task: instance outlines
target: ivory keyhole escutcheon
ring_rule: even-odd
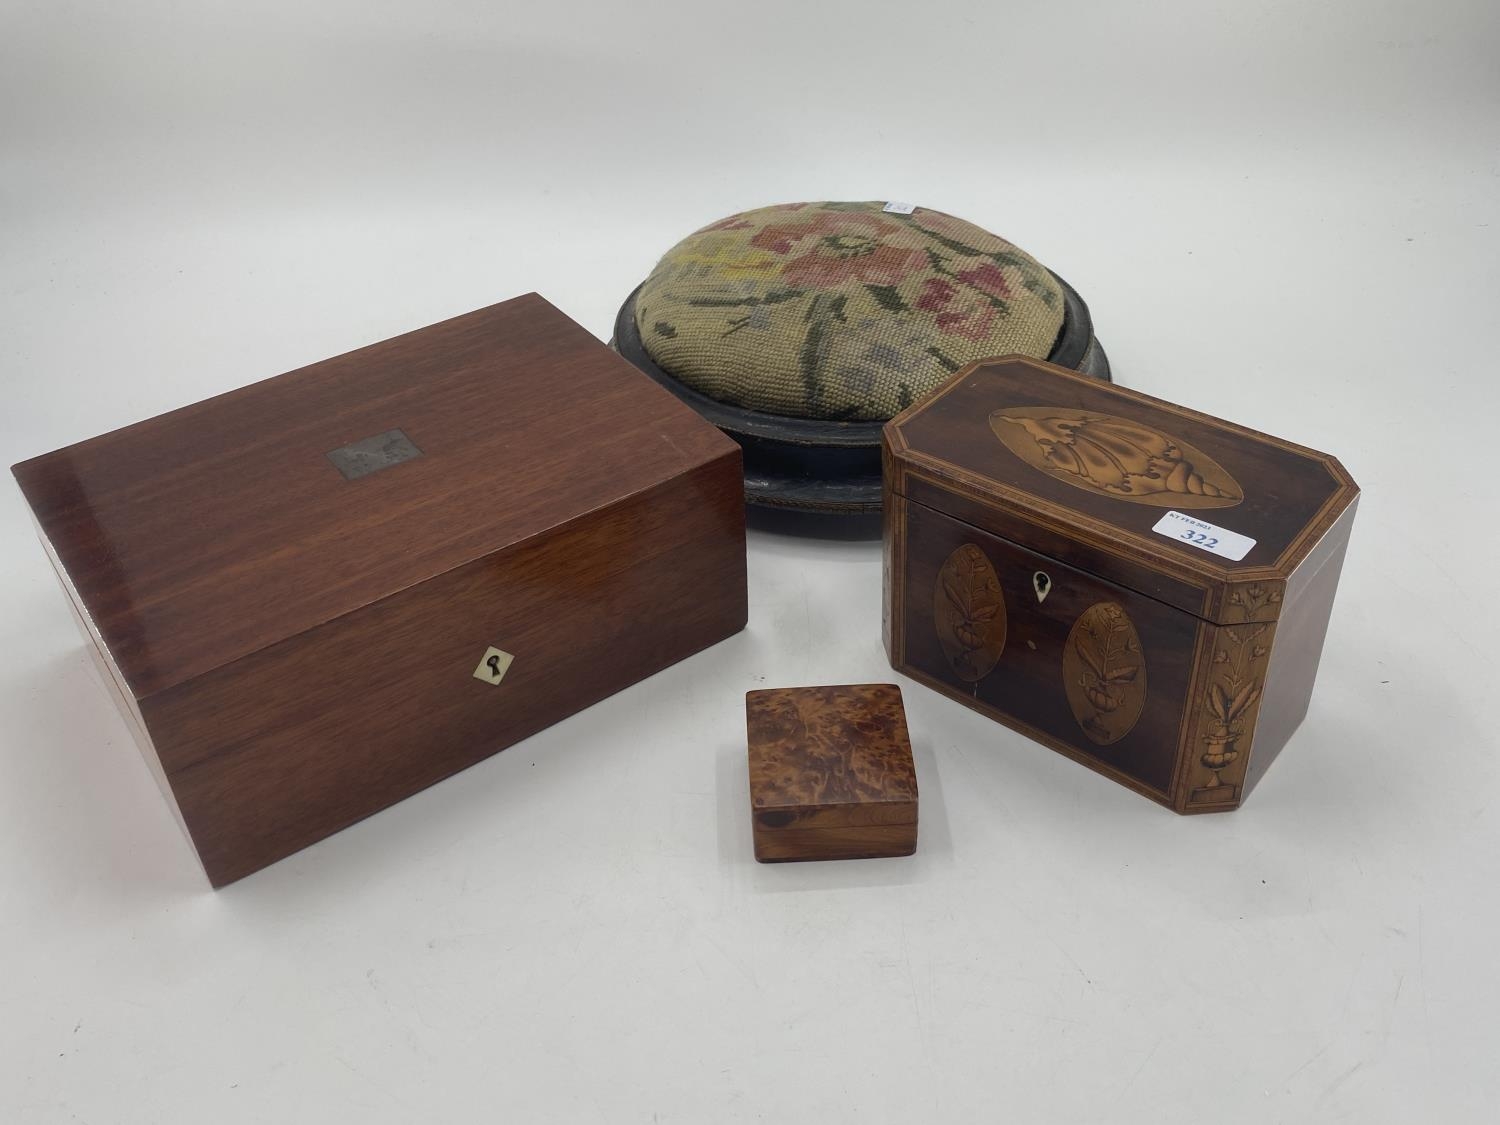
[[[492,685],[498,685],[504,677],[513,660],[512,655],[492,646],[486,650],[473,674],[474,678]]]
[[[1039,603],[1044,602],[1052,587],[1052,579],[1044,572],[1038,571],[1033,574],[1033,587]]]

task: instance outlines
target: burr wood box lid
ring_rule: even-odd
[[[890,421],[885,430],[887,487],[918,502],[933,501],[937,484],[970,516],[982,510],[985,524],[1026,547],[1114,581],[1207,620],[1274,620],[1296,589],[1287,580],[1317,571],[1321,539],[1357,501],[1358,488],[1338,460],[1326,454],[1041,361],[1014,355],[971,365],[922,402]]]
[[[321,362],[16,465],[13,470],[58,573],[215,883],[226,882],[337,829],[739,629],[745,622],[744,541],[738,446],[534,293]]]
[[[918,813],[916,781],[900,689],[892,683],[756,690],[746,695],[752,823],[757,858],[763,862],[907,855],[915,849]]]

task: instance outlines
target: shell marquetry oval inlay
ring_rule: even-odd
[[[1244,491],[1233,477],[1206,453],[1181,440],[1141,423],[1098,413],[1054,407],[1008,407],[993,412],[989,419],[991,430],[1008,449],[1027,464],[1055,478],[1104,496],[1135,503],[1179,509],[1217,508],[1238,505],[1244,498]]]
[[[933,620],[941,647],[952,669],[960,680],[970,683],[978,682],[994,668],[1004,648],[1007,629],[1007,614],[999,579],[989,559],[978,546],[967,542],[954,550],[940,569],[935,583]]]
[[[1062,660],[1065,692],[1072,712],[1086,736],[1097,745],[1109,745],[1124,737],[1139,722],[1147,697],[1147,670],[1138,632],[1125,610],[1114,602],[1097,602],[1078,617],[1065,643]]]

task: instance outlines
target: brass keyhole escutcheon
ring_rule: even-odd
[[[1039,603],[1044,602],[1052,587],[1052,579],[1044,572],[1038,571],[1033,574],[1032,584]]]

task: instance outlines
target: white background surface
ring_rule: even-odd
[[[618,303],[672,241],[732,210],[796,198],[894,198],[942,208],[1013,238],[1081,289],[1122,382],[1340,455],[1365,491],[1310,717],[1247,806],[1233,815],[1182,819],[908,681],[904,686],[922,790],[922,847],[913,859],[761,868],[750,858],[742,693],[753,686],[891,679],[879,644],[877,548],[752,536],[749,631],[367,822],[217,894],[212,894],[91,670],[14,488],[0,494],[0,1122],[815,1121],[1052,1122],[1491,1121],[1500,1093],[1497,536],[1494,311],[1499,294],[1500,40],[1494,3],[901,4],[83,3],[0,5],[0,452],[7,463],[533,288],[604,338]]]

